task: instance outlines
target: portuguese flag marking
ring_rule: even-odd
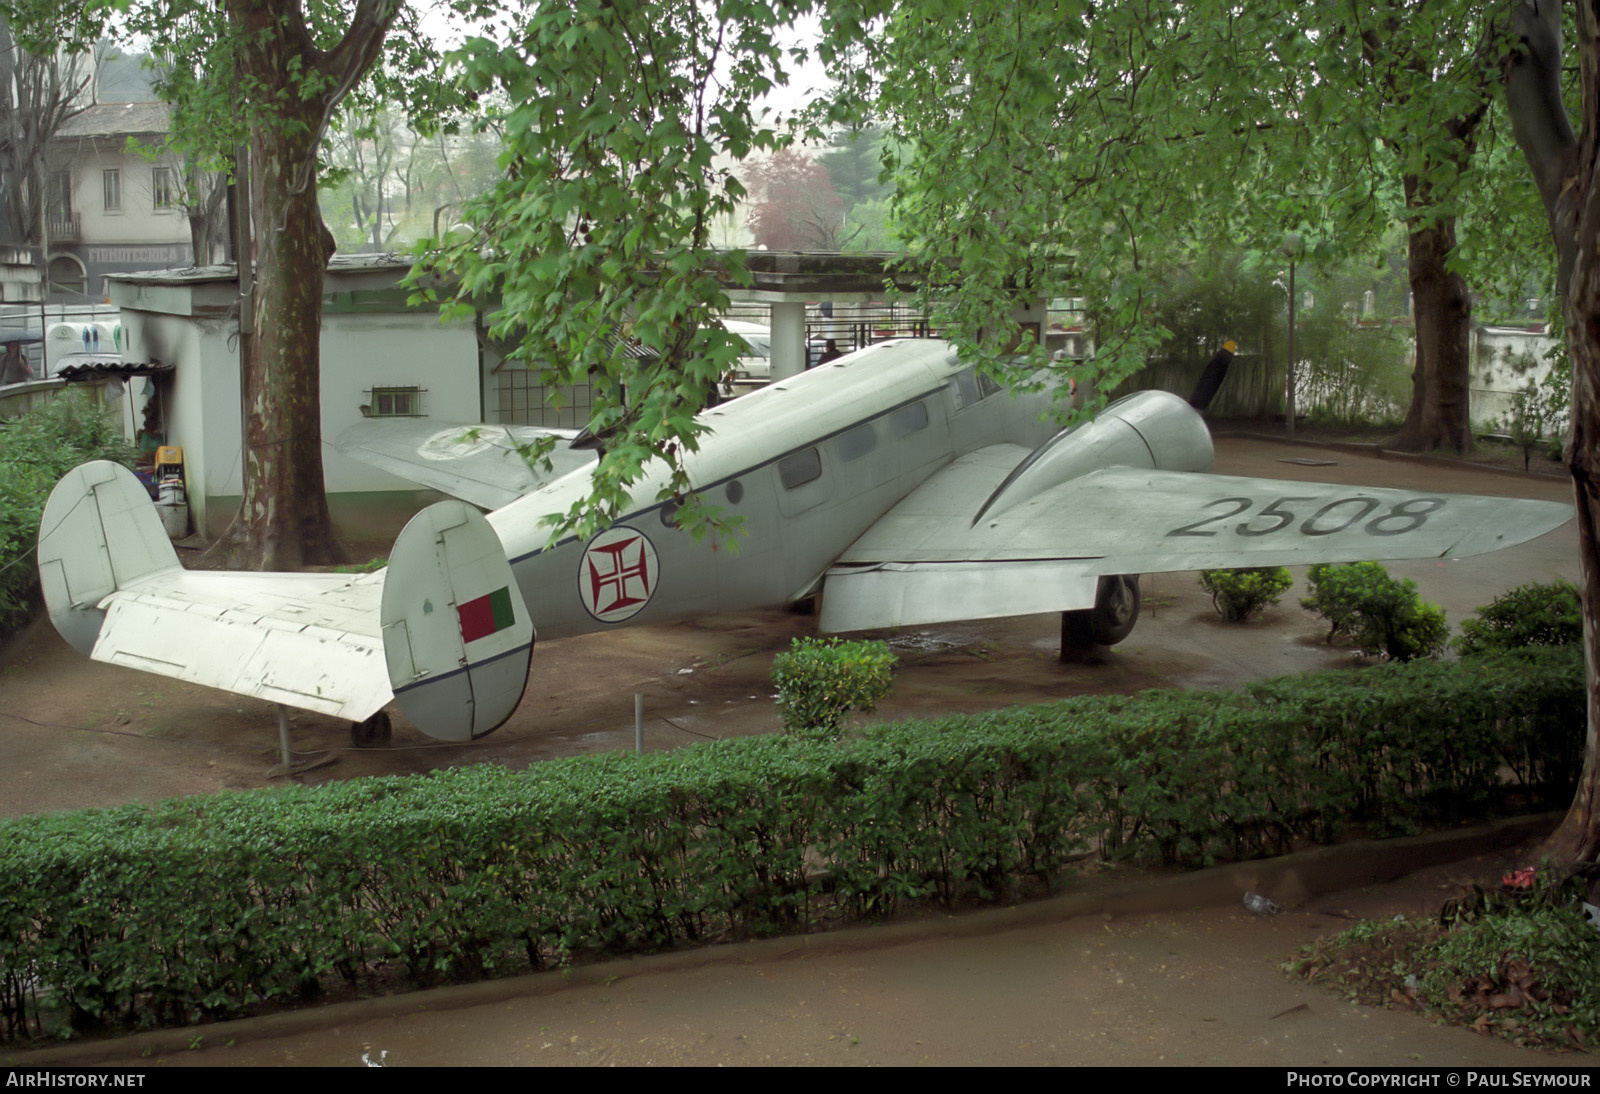
[[[496,633],[513,625],[515,621],[509,587],[504,586],[499,589],[458,606],[457,610],[463,642],[469,643]]]

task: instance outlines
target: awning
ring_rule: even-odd
[[[113,379],[125,381],[134,377],[149,377],[170,374],[175,368],[173,364],[114,362],[74,365],[60,368],[56,376],[67,382],[89,382]]]

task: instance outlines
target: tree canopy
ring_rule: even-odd
[[[743,345],[715,321],[729,302],[725,284],[743,276],[743,255],[714,247],[716,230],[747,194],[734,163],[786,143],[776,121],[764,120],[756,101],[783,81],[793,56],[770,33],[789,18],[788,8],[755,0],[730,0],[714,7],[691,0],[578,0],[532,8],[509,44],[473,38],[460,54],[465,89],[481,99],[503,94],[504,176],[486,196],[465,206],[464,219],[476,232],[431,255],[425,265],[457,286],[464,310],[484,309],[490,335],[512,346],[511,357],[540,372],[546,385],[591,384],[600,396],[590,427],[606,440],[591,496],[567,514],[567,525],[588,534],[604,526],[624,506],[645,465],[662,458],[671,470],[665,495],[688,492],[681,456],[697,444],[696,414],[709,387],[731,371]],[[693,531],[719,524],[715,511],[691,503],[681,519]]]
[[[508,97],[506,179],[466,216],[479,236],[444,253],[435,267],[456,277],[467,302],[496,300],[489,323],[553,384],[595,377],[619,392],[598,410],[597,426],[612,433],[591,499],[568,514],[568,525],[585,532],[606,522],[651,459],[674,466],[668,494],[687,488],[680,457],[695,444],[698,394],[726,369],[737,349],[714,321],[742,258],[710,247],[710,224],[745,193],[726,160],[782,149],[795,133],[761,121],[752,103],[783,81],[796,56],[774,33],[813,10],[824,28],[816,51],[839,81],[839,92],[811,115],[819,129],[879,122],[893,135],[884,157],[895,178],[893,218],[923,279],[922,301],[967,353],[992,369],[1013,346],[1009,317],[1018,294],[1087,296],[1097,311],[1101,391],[1138,368],[1166,334],[1151,318],[1157,270],[1239,247],[1262,261],[1334,259],[1371,245],[1396,216],[1407,224],[1419,323],[1418,403],[1457,399],[1455,343],[1470,312],[1460,268],[1467,258],[1521,264],[1528,232],[1506,230],[1535,191],[1544,199],[1574,362],[1573,467],[1583,511],[1586,625],[1592,650],[1600,595],[1600,431],[1593,425],[1600,401],[1600,178],[1593,171],[1600,134],[1600,0],[1575,3],[1581,102],[1563,102],[1562,4],[1533,0],[1507,6],[1415,0],[1241,4],[1216,0],[982,5],[944,0],[769,4],[754,0],[580,0],[533,9],[513,44],[469,43],[462,69],[473,93],[501,89]],[[1417,425],[1427,443],[1462,444],[1463,403]],[[1595,811],[1586,806],[1568,850],[1592,858],[1600,839]],[[1590,771],[1582,801],[1596,799],[1600,685],[1591,697]],[[1504,139],[1508,116],[1538,188],[1529,187]],[[629,337],[653,353],[642,359],[623,347]]]

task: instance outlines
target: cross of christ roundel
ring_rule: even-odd
[[[658,583],[659,565],[653,544],[643,533],[629,527],[615,527],[599,534],[590,542],[580,561],[578,579],[580,596],[587,611],[599,621],[607,623],[621,622],[635,615],[648,603]]]

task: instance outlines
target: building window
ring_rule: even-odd
[[[103,172],[104,202],[104,210],[109,213],[120,213],[122,209],[120,186],[120,171],[116,169],[108,169]]]
[[[401,417],[422,416],[421,399],[422,389],[415,387],[376,387],[371,390],[371,402],[363,411],[370,417]]]
[[[153,207],[158,210],[172,208],[175,204],[172,170],[167,167],[153,167],[152,185]]]
[[[53,214],[63,218],[70,218],[72,211],[71,188],[71,172],[66,170],[54,172],[51,177],[50,194],[50,206]]]
[[[87,280],[85,268],[79,260],[70,255],[59,255],[51,258],[47,266],[48,280],[48,290],[53,300],[64,298],[71,303],[83,303],[87,298],[86,294]]]

